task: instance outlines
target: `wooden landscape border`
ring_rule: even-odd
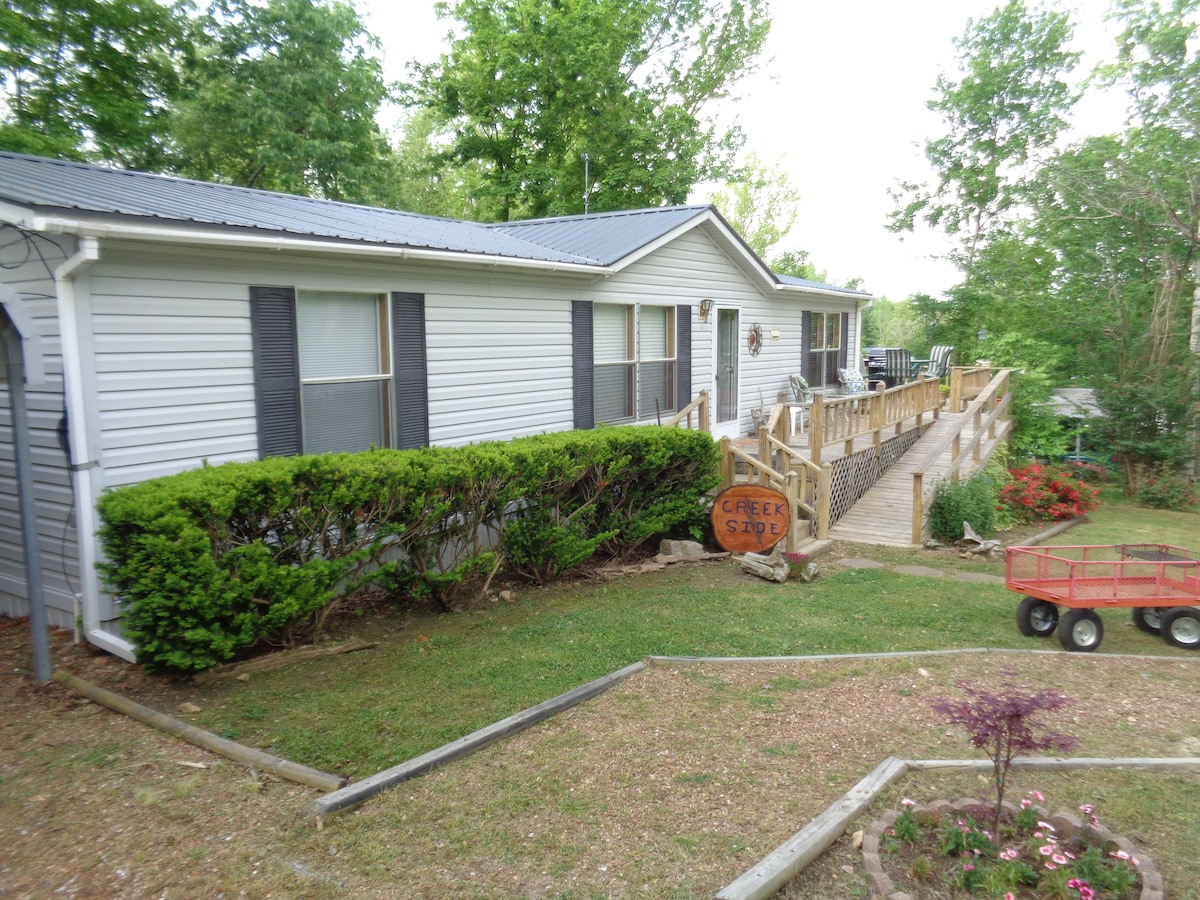
[[[1068,651],[997,648],[964,648],[942,650],[762,657],[703,657],[651,656],[515,714],[415,758],[346,786],[344,780],[228,741],[137,704],[60,670],[53,679],[97,702],[209,750],[291,780],[329,791],[309,806],[320,830],[326,816],[353,809],[379,792],[472,753],[597,696],[653,665],[755,664],[932,656],[986,652],[1031,655],[1061,654]],[[882,791],[908,772],[947,769],[991,769],[992,760],[907,760],[889,756],[815,819],[715,895],[715,900],[768,900],[839,838],[849,824],[871,806]],[[1138,768],[1171,771],[1200,771],[1200,757],[1140,758],[1049,758],[1020,757],[1011,761],[1014,769],[1053,771],[1093,768]],[[1178,657],[1151,657],[1146,658],[1180,661]]]

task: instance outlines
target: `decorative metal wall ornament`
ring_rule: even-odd
[[[752,356],[757,356],[760,351],[762,343],[762,328],[760,324],[754,323],[749,329],[747,338],[749,350]]]

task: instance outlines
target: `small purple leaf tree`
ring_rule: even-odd
[[[931,709],[946,716],[950,723],[963,726],[967,730],[972,745],[983,750],[992,760],[996,795],[992,833],[994,841],[999,839],[1000,814],[1008,771],[1014,757],[1047,751],[1069,753],[1077,744],[1077,738],[1048,730],[1046,724],[1038,718],[1039,714],[1059,711],[1074,702],[1057,691],[1046,689],[1033,692],[1008,684],[995,693],[982,689],[965,680],[956,683],[969,699],[956,701],[940,698],[931,701]]]

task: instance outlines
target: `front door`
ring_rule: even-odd
[[[717,332],[715,370],[715,413],[713,425],[713,434],[715,438],[740,436],[738,392],[739,386],[739,310],[718,308],[717,313]]]

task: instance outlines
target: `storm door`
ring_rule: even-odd
[[[717,333],[715,371],[715,408],[714,436],[739,436],[740,432],[738,427],[739,413],[738,393],[739,385],[739,310],[718,308],[717,313]]]

